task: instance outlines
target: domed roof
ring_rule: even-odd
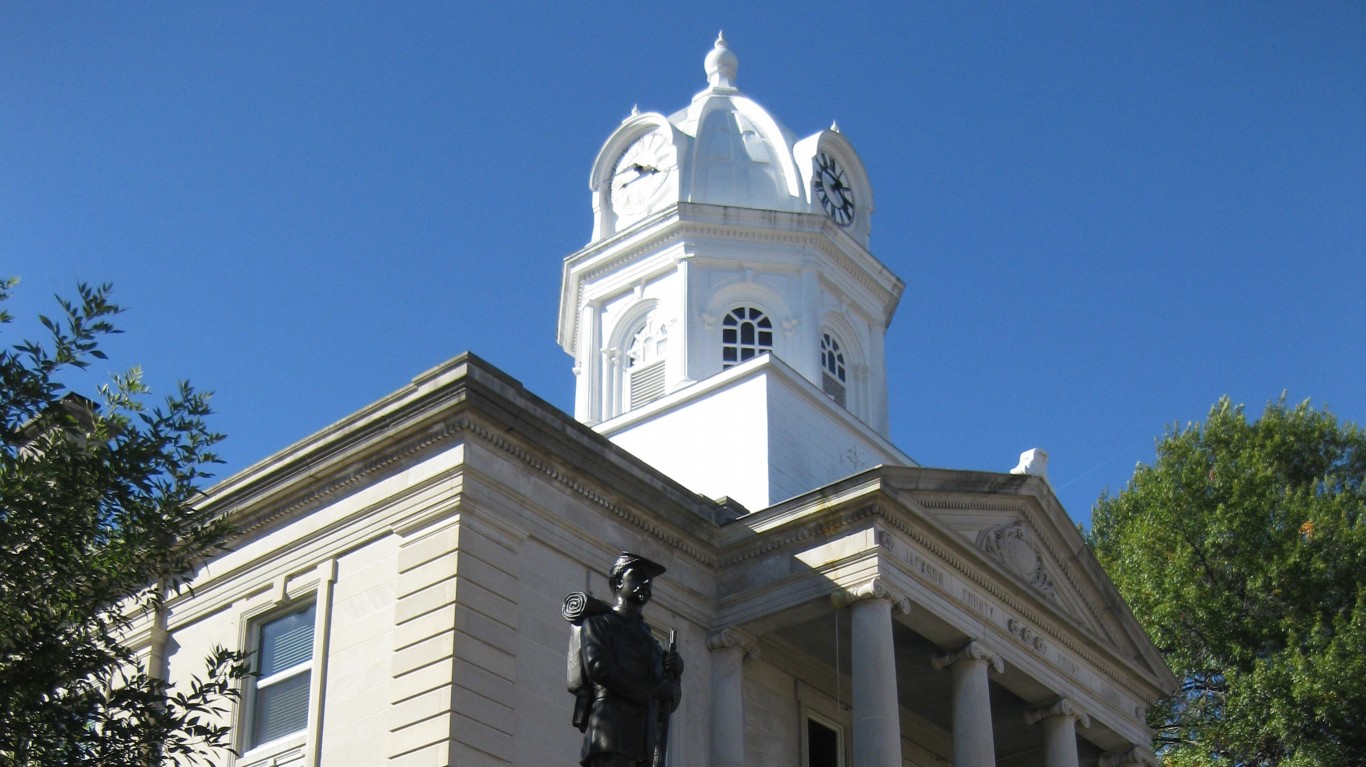
[[[804,207],[799,178],[793,160],[794,136],[757,103],[741,94],[736,85],[738,58],[730,49],[723,35],[719,35],[704,64],[710,87],[696,95],[688,107],[667,118],[680,132],[694,139],[691,149],[692,173],[681,180],[680,198],[685,201],[779,210],[799,210]]]
[[[633,111],[601,149],[589,184],[594,192],[596,217],[594,239],[610,236],[680,202],[802,213],[823,213],[822,204],[813,197],[812,188],[817,156],[848,170],[847,185],[840,188],[843,198],[850,201],[838,224],[866,246],[872,199],[866,175],[857,155],[836,128],[799,139],[756,102],[744,95],[737,86],[738,58],[721,34],[703,61],[708,85],[684,108],[670,115]]]

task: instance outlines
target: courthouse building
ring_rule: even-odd
[[[558,336],[576,375],[574,414],[564,414],[476,356],[465,354],[412,378],[411,384],[222,482],[210,491],[208,504],[241,527],[231,551],[206,562],[186,592],[140,624],[133,641],[173,681],[195,674],[214,643],[256,650],[260,671],[230,713],[239,767],[463,766],[568,767],[577,764],[582,735],[571,726],[562,599],[573,590],[610,598],[605,571],[620,550],[634,551],[667,566],[645,618],[661,636],[674,629],[687,667],[669,741],[672,767],[888,767],[1154,764],[1144,710],[1177,683],[1086,546],[1038,467],[1002,473],[923,468],[889,441],[884,338],[904,285],[869,249],[875,200],[868,175],[853,145],[835,127],[799,138],[736,87],[737,59],[720,38],[705,60],[707,86],[675,114],[634,113],[609,137],[591,167],[592,241],[564,260]]]

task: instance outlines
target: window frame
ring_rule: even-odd
[[[250,694],[243,719],[245,742],[249,750],[255,750],[307,732],[311,701],[305,699],[304,722],[300,728],[265,740],[260,739],[257,731],[260,725],[257,719],[262,692],[305,674],[309,675],[307,686],[311,697],[318,642],[317,600],[305,599],[290,604],[281,609],[256,618],[252,622],[252,636],[253,669],[258,672],[265,648],[264,640],[267,627],[294,616],[311,612],[313,620],[309,640],[311,650],[306,658],[295,664],[267,675],[253,677],[250,684]]]
[[[304,767],[318,767],[320,761],[319,746],[325,695],[332,595],[337,575],[336,559],[326,559],[312,568],[277,576],[267,588],[243,600],[238,611],[238,646],[259,653],[262,628],[271,622],[312,606],[314,610],[312,652],[307,663],[309,672],[306,725],[303,729],[252,745],[259,679],[251,678],[245,681],[233,718],[235,724],[233,740],[237,755],[229,755],[224,767],[258,767],[295,759]],[[280,672],[272,675],[281,681],[287,677]],[[303,672],[297,665],[291,669]]]
[[[813,722],[833,732],[836,738],[836,767],[845,767],[849,764],[847,752],[848,746],[845,726],[828,717],[811,710],[809,706],[803,705],[801,715],[801,728],[800,732],[801,746],[801,767],[825,767],[821,765],[813,766],[811,762],[810,743],[810,727]]]
[[[751,302],[745,302],[734,306],[726,312],[721,323],[721,362],[723,370],[737,366],[764,354],[772,354],[775,348],[777,337],[773,322],[768,312]],[[727,334],[733,332],[736,338],[732,341],[727,341]],[[734,350],[735,360],[727,359],[728,352]],[[746,331],[751,326],[750,340],[745,341]],[[767,344],[761,339],[767,334]]]
[[[827,397],[846,410],[850,409],[848,399],[848,378],[845,354],[837,336],[832,332],[828,330],[822,332],[819,354],[822,379],[822,391]]]

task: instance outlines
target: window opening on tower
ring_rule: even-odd
[[[749,306],[740,306],[730,311],[723,320],[722,337],[723,368],[728,368],[764,353],[771,352],[773,347],[773,333],[771,320],[759,309]]]
[[[839,344],[828,332],[822,335],[821,346],[821,362],[823,370],[822,388],[824,393],[842,407],[847,407],[846,384],[847,386],[845,359]]]
[[[658,399],[665,394],[665,351],[667,343],[667,326],[650,316],[632,337],[626,360],[627,407],[633,409]]]

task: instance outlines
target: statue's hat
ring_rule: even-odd
[[[655,578],[667,571],[665,567],[645,557],[628,552],[622,552],[614,562],[608,574],[610,580],[617,581],[627,569],[633,569],[651,578]]]

